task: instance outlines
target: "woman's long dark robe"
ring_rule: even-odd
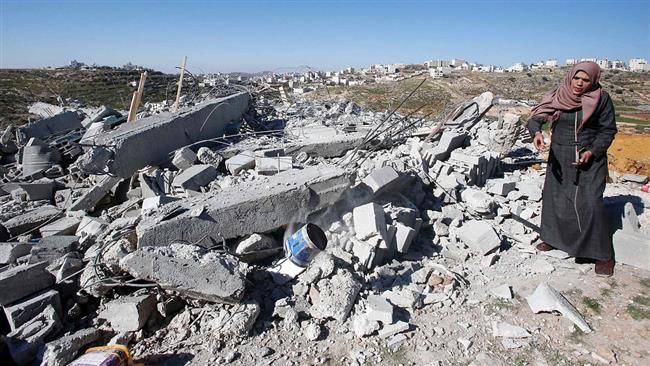
[[[593,115],[576,137],[576,125],[580,126],[582,119],[582,109],[562,112],[558,121],[553,124],[550,150],[543,193],[541,225],[541,240],[577,258],[587,258],[597,260],[609,260],[615,257],[603,206],[603,194],[608,173],[607,150],[611,144],[617,131],[615,121],[613,104],[608,94],[603,92],[598,107]],[[592,151],[593,157],[588,163],[577,167],[573,164],[576,160],[576,146],[579,151]],[[542,120],[530,120],[528,127],[532,135],[541,129]]]

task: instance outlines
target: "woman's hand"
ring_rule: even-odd
[[[533,143],[535,147],[538,151],[545,151],[548,149],[548,145],[544,143],[544,138],[541,132],[537,131],[539,132],[536,132],[533,140]]]

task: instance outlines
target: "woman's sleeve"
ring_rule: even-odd
[[[533,117],[533,118],[528,120],[527,128],[530,133],[531,136],[535,136],[536,132],[541,132],[541,128],[544,122],[542,118],[537,117]]]
[[[594,158],[598,159],[606,155],[608,149],[612,143],[617,130],[615,119],[615,112],[613,103],[608,94],[607,96],[603,108],[598,116],[599,131],[590,149],[594,155]]]

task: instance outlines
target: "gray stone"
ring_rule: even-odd
[[[493,296],[500,298],[509,300],[513,298],[512,290],[509,284],[503,284],[490,290]]]
[[[105,331],[95,328],[87,328],[57,339],[46,344],[43,353],[43,360],[41,364],[43,366],[65,366],[76,358],[79,351],[83,349],[88,345],[102,339],[105,335]]]
[[[91,189],[79,198],[68,207],[68,211],[80,211],[91,212],[100,201],[109,194],[116,185],[122,181],[122,179],[118,177],[107,175],[100,177],[97,183],[91,187]]]
[[[217,167],[225,160],[219,153],[215,152],[210,149],[206,147],[200,147],[197,153],[197,157],[199,161],[203,164],[208,164]]]
[[[28,297],[23,299],[19,302],[4,307],[4,311],[12,331],[14,331],[21,326],[45,310],[46,306],[50,306],[55,310],[57,315],[61,318],[62,311],[58,292],[54,290],[50,290],[45,292]]]
[[[272,175],[284,171],[291,170],[293,167],[293,160],[291,156],[282,156],[278,157],[255,157],[255,169],[258,174],[263,175]]]
[[[200,191],[200,188],[207,185],[216,178],[218,174],[215,167],[211,165],[194,165],[185,170],[175,177],[172,184],[174,187],[178,187],[187,190]]]
[[[103,149],[111,151],[113,158],[107,165],[108,172],[118,177],[129,178],[138,170],[150,165],[157,165],[168,161],[170,153],[177,149],[202,140],[221,137],[229,125],[239,123],[242,115],[248,109],[250,98],[249,93],[243,92],[224,97],[207,101],[190,108],[175,113],[165,112],[137,120],[132,123],[123,124],[113,131],[102,136],[91,150]]]
[[[526,298],[530,308],[534,313],[558,311],[565,317],[574,323],[579,329],[585,333],[589,333],[592,331],[590,327],[579,312],[565,297],[547,283],[541,283],[531,295]]]
[[[506,197],[508,194],[516,189],[516,182],[508,181],[502,178],[497,179],[488,179],[486,184],[488,188],[486,192]]]
[[[310,313],[314,318],[321,319],[333,318],[339,321],[344,321],[347,317],[355,302],[358,294],[361,288],[361,283],[349,272],[345,270],[339,270],[339,272],[330,279],[324,279],[318,282],[319,295],[317,300],[310,309]]]
[[[395,247],[397,252],[402,254],[407,253],[413,240],[414,240],[417,234],[416,230],[410,227],[401,224],[398,221],[395,225],[396,229],[395,238]]]
[[[46,270],[47,262],[41,262],[32,264],[14,267],[0,273],[0,305],[5,306],[14,302],[22,298],[44,289],[50,286],[54,283],[54,277]]]
[[[314,322],[308,322],[306,326],[304,328],[303,332],[305,339],[309,340],[310,341],[315,341],[321,336],[322,330],[319,324],[318,324]]]
[[[55,185],[54,180],[44,179],[30,183],[8,183],[3,185],[2,188],[5,192],[11,193],[13,191],[18,189],[22,190],[25,194],[25,198],[29,201],[46,200],[51,200],[53,196],[54,192]]]
[[[243,170],[250,169],[254,168],[255,164],[255,154],[251,151],[245,151],[231,158],[226,160],[225,163],[226,168],[232,175],[236,175]]]
[[[474,252],[481,255],[487,254],[495,249],[499,248],[501,241],[497,234],[489,223],[485,221],[471,220],[462,225],[458,231],[458,237]]]
[[[56,334],[62,327],[58,316],[52,306],[47,306],[41,313],[7,335],[6,340],[7,348],[14,362],[19,365],[27,365],[38,356],[38,352],[44,347],[44,342],[46,338]]]
[[[144,218],[137,227],[138,247],[167,245],[171,240],[183,240],[212,247],[214,242],[221,242],[222,238],[228,239],[240,237],[257,232],[267,232],[293,222],[306,222],[309,214],[332,205],[350,185],[350,176],[343,170],[332,166],[322,165],[303,169],[298,172],[293,170],[266,177],[224,189],[218,193],[198,195],[179,202],[165,205],[159,214]],[[200,205],[206,207],[205,211],[200,217],[192,217],[191,210]],[[172,218],[161,219],[172,212],[176,212]]]
[[[124,296],[112,301],[106,303],[104,310],[99,313],[98,318],[105,319],[111,324],[112,329],[118,332],[136,331],[144,327],[151,314],[156,310],[156,298],[154,294],[149,295],[131,296]]]
[[[363,179],[362,182],[370,188],[375,195],[379,194],[384,191],[390,190],[399,180],[399,175],[391,166],[387,166],[374,171]]]
[[[9,264],[14,262],[18,258],[28,254],[31,250],[31,244],[14,242],[8,243],[0,243],[0,264]]]
[[[492,322],[492,334],[494,337],[517,338],[527,338],[532,335],[525,329],[518,326],[513,325],[503,322]]]
[[[353,317],[352,324],[352,329],[357,337],[361,338],[370,335],[381,328],[381,326],[379,322],[375,320],[369,320],[366,314],[360,314],[362,315],[357,315]]]
[[[467,137],[467,134],[450,131],[444,131],[438,143],[435,147],[426,148],[423,150],[423,154],[426,161],[431,165],[438,161],[444,161],[448,160],[452,152],[463,145]]]
[[[156,282],[164,289],[176,291],[189,297],[213,302],[236,303],[242,300],[245,288],[245,279],[234,260],[222,256],[216,257],[211,260],[197,263],[197,259],[188,259],[180,257],[170,248],[145,247],[139,249],[123,258],[120,262],[120,266],[134,277],[140,279]]]
[[[616,230],[613,236],[613,244],[617,262],[643,269],[650,270],[650,237],[639,232],[627,232],[623,230]]]
[[[626,232],[640,232],[640,226],[638,217],[635,210],[634,205],[630,202],[625,202],[622,220],[622,230]]]
[[[262,234],[252,234],[238,243],[235,250],[235,254],[244,254],[262,250],[266,249],[270,249],[278,246],[278,244],[274,238],[270,236]]]
[[[625,173],[621,178],[622,181],[631,182],[642,184],[644,184],[648,181],[648,177],[643,175],[633,174],[629,173]]]
[[[393,305],[381,296],[372,294],[367,296],[367,303],[366,316],[368,320],[372,320],[379,321],[384,324],[389,324],[393,323]]]
[[[399,321],[393,324],[384,324],[383,328],[379,332],[379,337],[384,338],[388,338],[399,333],[405,332],[410,329],[410,324],[403,321]]]
[[[142,203],[141,212],[142,215],[147,215],[154,211],[158,210],[162,206],[169,203],[174,202],[179,200],[179,198],[163,195],[159,195],[161,196],[157,196],[149,197],[145,198]]]
[[[542,190],[536,183],[529,181],[525,181],[523,182],[518,182],[517,185],[518,190],[529,200],[537,202],[541,200],[542,196]]]

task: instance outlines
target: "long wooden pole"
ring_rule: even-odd
[[[138,88],[136,92],[134,92],[134,97],[132,100],[131,107],[128,115],[127,122],[135,121],[136,114],[139,107],[144,90],[144,85],[148,74],[146,70],[144,73],[141,73]]]
[[[185,56],[182,63],[180,76],[178,84],[176,99],[172,111],[175,112],[178,110],[180,99],[182,87],[183,78],[187,60],[187,56]]]

